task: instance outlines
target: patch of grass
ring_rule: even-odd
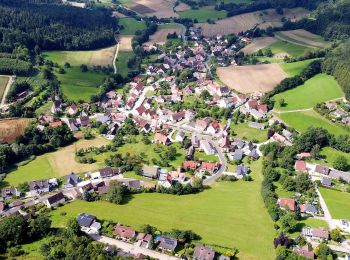
[[[191,230],[201,236],[201,242],[219,249],[219,246],[231,248],[235,247],[239,248],[239,259],[274,259],[274,253],[272,241],[275,234],[272,221],[268,215],[259,192],[262,179],[261,172],[261,160],[251,164],[254,181],[250,182],[241,181],[232,183],[216,183],[209,189],[201,193],[183,196],[175,196],[166,194],[152,193],[136,194],[126,205],[115,205],[104,201],[92,202],[87,202],[80,200],[70,203],[52,212],[51,217],[54,227],[64,227],[69,218],[76,217],[78,213],[84,212],[95,215],[100,219],[113,220],[139,229],[144,224],[150,224],[165,232],[173,228]],[[66,212],[66,216],[61,216],[60,212]],[[224,253],[227,249],[221,249]]]
[[[67,62],[71,64],[71,66],[78,66],[82,64],[84,64],[89,65],[93,51],[47,51],[49,52],[44,52],[44,57],[61,66],[62,66]]]
[[[142,30],[146,29],[146,25],[145,22],[136,20],[136,19],[130,17],[126,17],[124,18],[120,18],[118,23],[124,27],[120,32],[121,35],[134,35],[138,30]]]
[[[344,134],[348,134],[348,131],[338,126],[333,124],[329,121],[318,114],[314,111],[312,110],[310,111],[300,112],[284,113],[277,115],[290,126],[295,128],[299,131],[302,132],[306,130],[308,128],[312,126],[315,127],[322,127],[326,129],[331,133],[337,135]]]
[[[280,110],[291,110],[312,108],[318,103],[337,98],[344,96],[341,88],[337,82],[333,77],[326,74],[319,74],[308,80],[302,85],[295,88],[278,94],[274,96],[275,101],[276,99],[275,109]],[[281,108],[279,100],[284,99],[286,105]]]
[[[237,136],[238,137],[248,140],[252,140],[254,139],[259,141],[260,142],[266,141],[267,139],[267,130],[261,130],[249,127],[248,124],[248,122],[240,123],[239,122],[236,126],[232,121],[231,124],[230,129],[234,131],[234,132]]]
[[[317,60],[315,59],[311,59],[307,60],[301,61],[289,63],[281,63],[280,65],[285,72],[290,76],[294,76],[300,74],[304,68],[308,66],[312,61]]]
[[[276,190],[275,190],[279,198],[292,198],[294,194],[294,192],[286,191],[288,190],[283,189],[282,185],[278,182],[274,182],[274,186],[276,187]]]
[[[324,187],[320,187],[319,189],[323,197],[332,216],[332,218],[339,219],[350,219],[350,193],[335,190],[323,188]]]
[[[174,29],[181,28],[178,24],[170,23],[168,24],[162,24],[158,26],[158,29]]]
[[[327,165],[332,167],[335,160],[338,156],[345,156],[350,163],[350,154],[335,149],[331,147],[325,147],[320,151],[320,155],[326,160],[315,160],[313,161],[319,164],[326,165]]]
[[[194,9],[188,10],[181,12],[178,13],[181,18],[185,18],[196,19],[199,21],[197,22],[206,22],[208,18],[209,19],[213,21],[224,18],[226,17],[227,13],[226,11],[220,11],[213,9],[215,8],[211,6],[209,7],[203,7],[198,9]]]
[[[133,52],[118,52],[118,56],[116,61],[117,71],[120,74],[125,77],[132,69],[127,66],[127,63],[129,59],[133,56]]]
[[[218,162],[219,161],[217,156],[215,155],[208,155],[203,152],[198,152],[196,151],[194,155],[195,158],[198,159],[202,159],[206,161],[214,162]]]
[[[99,87],[103,82],[106,75],[102,73],[93,71],[81,72],[80,67],[72,67],[64,70],[67,71],[63,74],[56,73],[58,79],[61,83],[61,88],[65,96],[69,99],[76,102],[80,100],[89,101],[91,96],[97,94],[99,91]]]
[[[308,50],[312,50],[313,49],[302,46],[298,45],[283,41],[277,41],[269,46],[268,48],[270,48],[273,54],[277,54],[286,53],[293,57],[300,56],[307,52]]]
[[[41,245],[47,242],[49,240],[46,238],[42,238],[44,239],[37,240],[27,244],[22,245],[21,247],[24,251],[25,253],[26,254],[15,259],[24,259],[28,260],[32,259],[33,260],[39,259],[43,259],[45,258],[41,255],[40,250]]]
[[[8,77],[0,76],[0,101],[2,98],[7,85],[9,79]]]

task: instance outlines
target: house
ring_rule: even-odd
[[[315,173],[321,174],[324,175],[328,175],[330,171],[330,168],[326,166],[318,165],[316,165],[315,169]]]
[[[29,183],[29,188],[30,192],[34,195],[41,193],[49,192],[50,190],[49,184],[48,180],[40,180],[38,181],[33,181]]]
[[[203,131],[207,129],[207,128],[211,122],[211,119],[210,118],[207,118],[203,119],[198,119],[195,124],[195,128],[199,130],[199,131]]]
[[[177,142],[183,142],[185,138],[185,133],[183,131],[179,131],[176,136],[175,139]]]
[[[209,172],[211,174],[215,173],[219,168],[221,166],[217,163],[207,162],[202,162],[201,167],[200,165],[200,170],[203,172]]]
[[[280,208],[286,210],[295,211],[296,209],[296,204],[294,199],[288,198],[279,198],[278,200],[278,204]]]
[[[262,113],[261,113],[255,109],[251,109],[249,112],[251,116],[254,116],[252,117],[256,120],[258,120],[262,119],[266,116]]]
[[[172,143],[171,142],[167,135],[165,133],[159,132],[155,134],[154,141],[156,143],[160,143],[164,145],[168,145]]]
[[[169,176],[172,181],[177,182],[183,183],[184,182],[186,177],[184,173],[177,171],[171,171],[170,173],[169,171]]]
[[[213,147],[213,145],[209,142],[206,140],[201,140],[200,143],[200,147],[207,155],[211,155],[216,153],[215,147]]]
[[[159,242],[158,248],[165,251],[173,252],[175,249],[177,245],[177,240],[173,238],[167,236],[161,235],[159,239],[158,238]]]
[[[197,245],[194,250],[193,257],[194,260],[213,260],[215,256],[215,252],[212,248],[208,247],[205,247],[201,245]]]
[[[73,115],[77,113],[78,111],[78,106],[74,103],[68,108],[67,112],[69,115]]]
[[[258,101],[256,100],[250,100],[244,105],[249,109],[257,109],[258,105]]]
[[[77,175],[74,173],[72,173],[66,176],[66,182],[65,187],[67,188],[76,187],[81,180],[81,178]]]
[[[53,127],[51,128],[62,126],[62,122],[60,121],[55,121],[57,122],[53,122],[49,123],[49,127]]]
[[[307,152],[301,152],[303,153],[298,153],[296,156],[296,157],[298,160],[302,160],[307,159],[311,157],[311,154]]]
[[[38,121],[43,124],[44,123],[50,123],[54,121],[54,117],[51,115],[42,115],[38,117]]]
[[[119,169],[114,169],[110,167],[107,167],[99,170],[100,176],[102,178],[104,178],[111,177],[120,173]]]
[[[223,126],[217,121],[212,121],[214,122],[210,123],[209,127],[207,128],[207,132],[213,135],[217,133],[222,129],[223,129]]]
[[[300,213],[314,216],[318,214],[319,212],[319,211],[316,206],[312,204],[306,203],[307,204],[302,204],[298,205],[300,212]]]
[[[194,148],[199,148],[200,146],[200,139],[194,134],[193,134],[191,139],[191,143]]]
[[[238,177],[242,177],[248,174],[249,174],[250,170],[250,168],[245,166],[243,165],[245,164],[241,164],[237,166],[237,169],[236,173]]]
[[[265,129],[265,125],[260,123],[254,122],[249,122],[248,126],[252,128],[253,128],[261,130]]]
[[[302,172],[303,173],[307,173],[308,171],[306,166],[306,162],[301,160],[297,160],[295,163],[294,167],[296,171]]]
[[[62,104],[60,100],[55,100],[52,105],[51,108],[51,112],[54,114],[60,112],[62,112]]]
[[[267,113],[268,111],[268,106],[265,104],[260,104],[262,105],[258,105],[258,110],[257,108],[258,112],[259,112],[263,114]]]
[[[79,130],[79,126],[77,120],[74,118],[69,118],[68,121],[68,125],[71,131],[74,132]]]
[[[114,233],[116,237],[125,241],[128,241],[136,237],[136,231],[133,229],[129,227],[127,227],[120,225],[116,225],[114,231]]]
[[[197,167],[197,163],[194,161],[184,161],[183,164],[183,169],[186,170],[195,170]]]
[[[9,188],[5,188],[1,190],[1,197],[5,200],[9,200],[17,198],[17,197],[21,195],[20,194],[15,187],[11,187]]]
[[[80,116],[79,121],[80,119],[80,124],[82,127],[86,127],[90,125],[90,121],[89,116]]]
[[[249,156],[250,158],[255,160],[259,159],[260,155],[259,156],[258,152],[256,148],[253,148],[253,150],[252,148],[248,154],[248,158]]]
[[[313,249],[310,245],[306,245],[300,248],[301,247],[298,247],[294,248],[293,251],[296,254],[305,258],[312,259],[316,258],[315,257]]]
[[[333,179],[342,180],[349,183],[350,181],[350,173],[348,172],[346,172],[334,169],[331,169],[328,175],[329,177]]]
[[[232,158],[234,161],[238,161],[242,160],[243,156],[243,151],[239,149],[236,149],[233,154]]]
[[[331,179],[326,177],[322,177],[321,181],[321,185],[327,187],[331,187],[332,185],[332,181]]]
[[[293,144],[289,142],[285,137],[281,135],[276,132],[277,133],[274,133],[272,137],[269,139],[276,142],[278,142],[283,145],[290,146]]]
[[[155,166],[152,166],[144,165],[142,168],[143,173],[142,176],[147,177],[153,179],[157,179],[159,175],[159,167]]]
[[[327,229],[322,227],[318,228],[316,228],[304,227],[302,230],[302,235],[306,237],[308,237],[315,240],[322,241],[328,241],[329,235],[329,233]]]
[[[101,225],[100,223],[96,221],[96,217],[95,216],[84,213],[80,214],[79,214],[77,218],[78,223],[81,228],[81,230],[87,233],[92,234],[98,234],[100,229],[101,229]]]
[[[290,141],[292,141],[293,137],[293,134],[289,131],[285,129],[282,130],[282,135]]]
[[[230,139],[228,135],[226,135],[222,136],[219,140],[218,143],[220,147],[224,152],[228,152],[231,148],[231,146]]]
[[[185,118],[185,113],[186,115],[185,111],[180,111],[182,112],[178,112],[171,114],[170,119],[173,122],[178,122]]]
[[[65,202],[65,198],[62,192],[60,192],[51,196],[46,199],[45,203],[49,209],[50,208],[51,208],[56,206],[60,204],[63,204]]]
[[[139,233],[136,238],[139,242],[141,247],[143,247],[149,249],[151,245],[151,242],[153,239],[152,235],[149,234]]]

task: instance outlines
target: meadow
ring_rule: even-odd
[[[275,234],[272,221],[268,215],[259,192],[262,179],[261,172],[261,160],[252,164],[254,182],[248,182],[240,181],[232,183],[216,183],[210,188],[201,193],[181,196],[153,193],[135,194],[125,205],[117,205],[102,201],[94,202],[76,201],[59,208],[51,213],[51,218],[55,227],[64,227],[68,219],[74,218],[80,213],[84,212],[95,215],[100,219],[117,221],[138,229],[144,224],[150,224],[162,231],[167,231],[173,228],[182,229],[189,229],[201,236],[201,242],[211,246],[224,252],[227,250],[221,247],[231,248],[235,247],[239,249],[239,259],[274,259],[274,253],[272,241]]]
[[[333,218],[338,219],[350,219],[350,193],[324,188],[320,187],[319,190],[321,193]]]
[[[331,123],[331,122],[324,118],[314,111],[310,110],[311,111],[282,113],[278,115],[286,124],[297,129],[298,131],[303,132],[308,128],[312,126],[315,127],[322,127],[326,129],[331,133],[337,135],[344,134],[348,134],[348,131],[347,131],[343,128]]]
[[[344,94],[341,89],[337,82],[333,77],[326,74],[319,74],[308,80],[302,85],[290,90],[285,91],[274,96],[276,103],[274,108],[281,111],[312,108],[318,103],[321,103],[330,100],[342,97]],[[283,108],[278,101],[284,98],[285,104]]]
[[[274,55],[284,55],[286,54],[293,57],[300,56],[304,54],[309,50],[311,50],[312,49],[304,46],[302,46],[298,45],[284,41],[278,41],[267,47],[271,49],[271,50]]]
[[[119,51],[118,54],[117,61],[116,59],[117,72],[123,76],[126,77],[131,70],[132,72],[132,69],[130,68],[128,68],[127,63],[129,59],[133,56],[133,52],[131,52]]]
[[[293,76],[300,74],[304,68],[308,66],[312,61],[317,60],[315,59],[309,59],[307,60],[300,61],[289,63],[283,63],[279,64],[282,68],[288,75],[292,77]]]
[[[334,162],[338,156],[345,156],[343,157],[347,158],[348,162],[350,162],[350,153],[346,153],[335,149],[331,147],[325,147],[321,149],[320,154],[320,156],[325,160],[312,160],[316,163],[322,164],[323,165],[327,165],[332,167]]]
[[[281,40],[289,42],[294,44],[307,46],[310,47],[324,48],[329,46],[331,42],[328,42],[324,41],[322,37],[318,35],[309,32],[305,30],[300,29],[298,30],[284,31],[276,32],[275,37]]]
[[[136,31],[146,29],[146,25],[145,22],[139,21],[133,18],[129,17],[124,17],[126,18],[120,18],[118,23],[124,27],[120,32],[121,35],[134,35]]]
[[[9,79],[8,77],[4,76],[0,76],[0,102],[2,98],[7,85],[7,83]]]
[[[244,138],[242,139],[249,140],[256,140],[259,142],[263,142],[267,140],[267,130],[261,130],[249,127],[247,122],[243,123],[239,123],[236,125],[233,123],[231,123],[230,129],[233,130],[237,137]]]
[[[225,18],[227,14],[226,11],[219,11],[214,9],[214,7],[210,6],[208,7],[203,7],[198,9],[194,9],[188,10],[181,12],[179,12],[179,16],[182,18],[186,18],[197,19],[198,22],[207,22],[207,19],[209,19],[213,21],[215,21],[219,19]]]

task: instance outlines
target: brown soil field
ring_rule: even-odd
[[[9,78],[6,76],[0,76],[0,103],[2,99],[2,98],[6,88]]]
[[[175,0],[136,0],[129,4],[127,4],[127,7],[134,11],[147,16],[155,16],[159,18],[164,18],[177,17],[179,16],[175,13],[173,9],[175,4]]]
[[[277,41],[277,39],[273,37],[261,37],[255,39],[241,50],[242,51],[247,54],[251,54],[257,52],[257,51],[266,47],[272,44]]]
[[[295,41],[297,43],[301,42],[302,43],[316,47],[324,48],[329,46],[330,44],[329,42],[325,42],[322,38],[321,36],[312,33],[302,29],[297,29],[299,30],[283,31],[279,32],[279,36],[283,37],[287,37],[287,41],[290,39]]]
[[[49,154],[48,160],[52,168],[56,170],[59,176],[63,176],[67,175],[72,172],[78,173],[82,172],[86,172],[95,170],[99,168],[96,163],[92,164],[82,164],[78,163],[75,159],[75,152],[82,148],[86,148],[94,146],[97,147],[108,144],[111,142],[101,137],[96,137],[95,139],[89,140],[80,140],[73,144],[63,148],[55,152]]]
[[[282,15],[277,14],[274,9],[269,9],[262,11],[247,13],[223,19],[215,22],[215,24],[201,23],[196,24],[195,27],[201,27],[203,31],[203,36],[213,36],[218,34],[225,35],[233,33],[238,34],[239,32],[246,31],[252,28],[257,25],[261,28],[266,28],[269,26],[278,26],[282,25],[281,21],[282,17],[286,17],[293,20],[297,20],[303,17],[309,13],[306,9],[300,8],[294,8],[292,9],[285,9],[284,14]]]
[[[278,64],[264,64],[262,65],[234,66],[224,67],[219,67],[217,70],[217,74],[222,82],[232,89],[242,93],[267,92],[271,90],[279,83],[288,76],[281,68]]]
[[[192,8],[188,5],[184,3],[180,2],[180,4],[175,7],[175,11],[177,12],[181,12],[186,11],[191,9]]]
[[[0,123],[0,143],[9,143],[14,142],[17,137],[24,134],[25,129],[28,127],[31,121],[30,119],[26,119],[20,118],[22,119],[15,119],[1,120]]]
[[[152,44],[165,44],[167,38],[167,34],[177,32],[175,33],[179,34],[181,33],[181,29],[179,28],[175,29],[162,29],[158,30],[155,34],[151,35],[149,41],[145,43],[149,45]]]
[[[102,49],[96,51],[92,51],[92,52],[90,60],[89,65],[93,66],[94,65],[98,65],[105,66],[112,65],[116,49],[117,45],[114,46]]]
[[[118,37],[119,45],[119,51],[132,51],[132,44],[131,46],[133,36],[131,35],[122,35],[124,36],[120,36]]]

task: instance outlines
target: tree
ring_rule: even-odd
[[[146,224],[142,226],[141,227],[140,231],[146,234],[150,234],[153,235],[157,230],[157,228],[148,224]]]
[[[285,232],[292,232],[296,229],[297,225],[297,221],[295,220],[294,215],[293,213],[286,213],[286,214],[282,216],[280,220],[282,227]]]
[[[10,217],[6,217],[1,221],[0,230],[0,241],[6,241],[10,245],[17,245],[25,241],[27,237],[27,234],[28,226],[26,222],[23,218],[22,216],[12,216]]]
[[[203,180],[199,178],[195,178],[192,182],[192,187],[197,190],[199,191],[203,190],[204,186],[203,184]]]
[[[334,229],[332,230],[331,230],[330,234],[330,238],[334,241],[339,242],[341,241],[343,237],[339,229]]]
[[[286,106],[285,100],[283,98],[279,100],[279,105],[282,107]]]
[[[272,57],[273,55],[273,54],[270,48],[266,48],[265,53],[266,56],[268,57]]]
[[[125,198],[125,196],[127,192],[126,187],[119,182],[115,180],[112,180],[110,183],[109,190],[107,195],[107,199],[111,202],[117,204],[122,204]]]
[[[345,156],[341,155],[339,156],[337,156],[333,163],[333,167],[338,170],[345,171],[347,171],[349,167],[348,161],[347,160]]]
[[[43,215],[39,215],[37,218],[33,219],[32,218],[29,225],[30,231],[30,237],[35,239],[43,237],[48,233],[51,227],[51,221],[47,216]]]
[[[25,183],[20,183],[17,188],[20,193],[23,194],[24,194],[29,191],[29,186],[28,182],[23,182]]]
[[[88,69],[87,65],[83,64],[81,64],[80,67],[81,72],[87,72],[88,70]]]
[[[68,237],[70,237],[77,236],[81,234],[81,230],[77,220],[76,218],[72,218],[68,220],[67,227],[65,231],[65,235]]]
[[[317,159],[319,158],[320,154],[320,145],[317,144],[312,148],[311,153],[312,158]]]

